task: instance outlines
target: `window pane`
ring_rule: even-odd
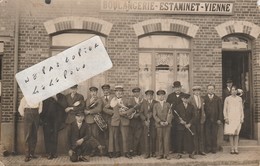
[[[182,86],[184,92],[188,93],[189,91],[189,62],[190,64],[189,59],[189,54],[187,53],[177,53],[177,80],[181,82]]]
[[[186,38],[178,36],[166,35],[149,35],[151,36],[146,36],[139,39],[139,48],[175,48],[186,49],[190,48],[190,41]]]
[[[149,89],[152,89],[152,57],[151,53],[140,53],[139,56],[139,85],[140,87],[143,91],[144,92]]]
[[[155,57],[156,70],[155,73],[156,91],[160,89],[165,90],[167,93],[168,95],[172,90],[172,84],[174,80],[174,70],[173,72],[174,66],[174,57],[172,53],[157,53]]]
[[[73,46],[77,44],[94,36],[95,36],[95,34],[91,34],[77,33],[66,33],[62,34],[56,35],[52,37],[52,46]],[[100,37],[104,45],[106,44],[105,42],[105,38],[101,36]]]

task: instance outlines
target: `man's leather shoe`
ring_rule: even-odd
[[[192,153],[191,155],[190,153],[189,158],[194,159],[196,159],[194,155]]]
[[[144,157],[144,159],[148,159],[150,157],[147,153]]]
[[[199,152],[200,155],[206,155],[206,153],[204,152]]]
[[[178,159],[182,158],[182,155],[180,154],[179,153],[176,157],[176,159]]]
[[[23,161],[27,162],[31,160],[31,158],[29,157],[25,157],[25,160]]]
[[[35,159],[39,158],[35,155],[32,154],[31,153],[30,158]]]
[[[215,154],[216,152],[216,150],[212,150],[212,153]]]
[[[132,159],[132,157],[129,153],[125,153],[125,157],[131,159]]]
[[[161,155],[159,155],[155,158],[158,159],[162,159],[164,157]]]
[[[82,156],[80,156],[79,159],[79,161],[88,162],[90,161],[88,157]]]
[[[52,154],[52,155],[53,158],[57,158],[58,157],[57,154]]]
[[[116,158],[120,157],[121,156],[120,152],[116,152],[115,157]]]
[[[164,157],[166,160],[170,160],[171,159],[169,155],[167,155]]]
[[[50,154],[47,158],[49,160],[53,159],[53,155]]]
[[[108,156],[110,157],[108,158],[113,158],[114,157],[112,152],[109,152]]]

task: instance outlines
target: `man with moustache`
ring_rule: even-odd
[[[179,81],[175,81],[173,84],[173,93],[169,94],[166,101],[167,102],[171,104],[172,104],[172,110],[175,110],[176,106],[180,103],[182,102],[181,97],[184,93],[182,92],[181,91],[182,86],[180,82]],[[173,119],[171,130],[171,146],[170,150],[173,152],[176,152],[177,148],[176,133],[177,132],[176,129],[176,123],[177,125],[176,121],[176,117],[174,118]]]

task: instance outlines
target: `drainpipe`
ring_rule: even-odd
[[[14,92],[13,93],[13,132],[12,149],[12,153],[14,156],[17,152],[17,139],[16,141],[17,135],[17,113],[18,115],[17,108],[18,90],[17,91],[18,87],[16,80],[14,78],[14,83],[13,88]],[[14,76],[18,71],[18,58],[19,40],[19,5],[19,1],[20,0],[16,1],[16,5],[15,22],[15,37],[14,42],[15,40],[14,51]]]

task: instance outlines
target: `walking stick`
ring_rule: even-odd
[[[183,120],[180,116],[176,111],[175,109],[174,112],[178,117],[180,121],[184,121]],[[191,134],[193,137],[194,134],[191,130],[190,128],[185,126],[186,130],[187,128],[188,130]]]

